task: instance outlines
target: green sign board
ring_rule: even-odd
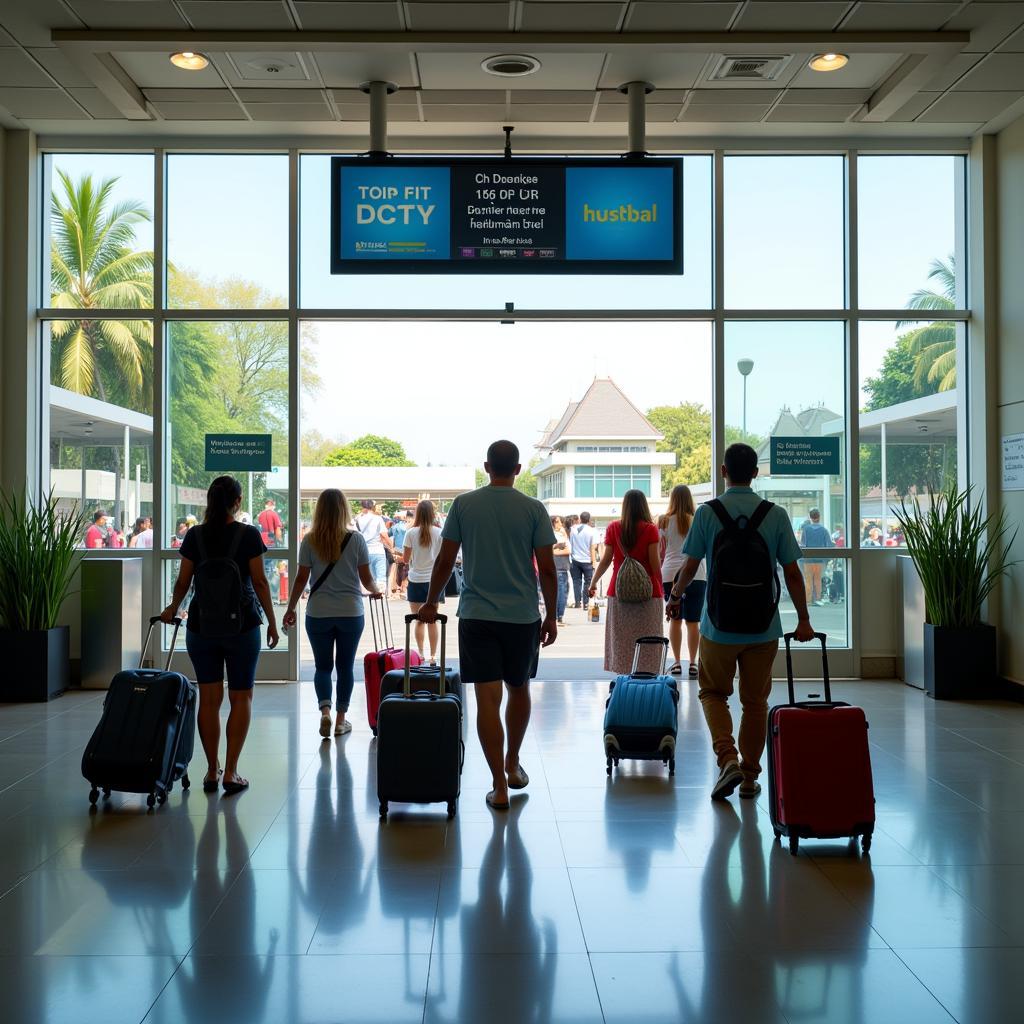
[[[270,472],[272,468],[271,450],[272,434],[205,434],[205,470],[209,472]]]
[[[838,476],[840,472],[840,438],[836,436],[828,437],[798,437],[772,436],[770,440],[770,472],[772,476],[806,476],[821,475]]]

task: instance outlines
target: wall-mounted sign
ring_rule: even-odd
[[[469,273],[682,274],[682,160],[667,159],[618,160],[571,158],[525,159],[476,158],[454,159],[359,158],[333,157],[332,162],[332,208],[331,273]]]
[[[840,437],[798,437],[772,436],[770,440],[770,472],[772,476],[801,476],[824,475],[836,476],[840,474]]]
[[[209,472],[268,472],[272,471],[271,452],[272,434],[205,434],[205,470]]]
[[[1002,490],[1024,490],[1024,433],[1002,436]]]

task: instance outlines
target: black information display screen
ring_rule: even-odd
[[[436,160],[393,158],[336,158],[332,158],[332,273],[469,273],[682,274],[682,161],[669,159],[495,158]]]

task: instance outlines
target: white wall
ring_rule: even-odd
[[[999,277],[998,300],[998,435],[990,443],[998,446],[1003,435],[1024,432],[1024,117],[999,134],[997,142],[998,262]],[[1002,586],[1000,598],[1000,669],[1005,677],[1024,683],[1024,638],[1021,634],[1019,616],[1024,604],[1024,491],[1007,491],[1000,495],[1008,520],[1022,527],[1012,556],[1022,560]]]

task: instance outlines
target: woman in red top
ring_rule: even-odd
[[[590,588],[590,597],[596,597],[599,581],[611,565],[612,571],[608,592],[604,669],[617,675],[630,673],[632,667],[636,640],[642,636],[662,636],[664,615],[658,530],[652,519],[646,497],[642,491],[632,488],[623,496],[621,519],[609,525],[605,532],[604,551]],[[646,568],[651,581],[651,598],[638,602],[624,602],[616,599],[616,581],[626,553]],[[659,672],[661,652],[652,645],[644,648],[639,665],[641,671]]]

